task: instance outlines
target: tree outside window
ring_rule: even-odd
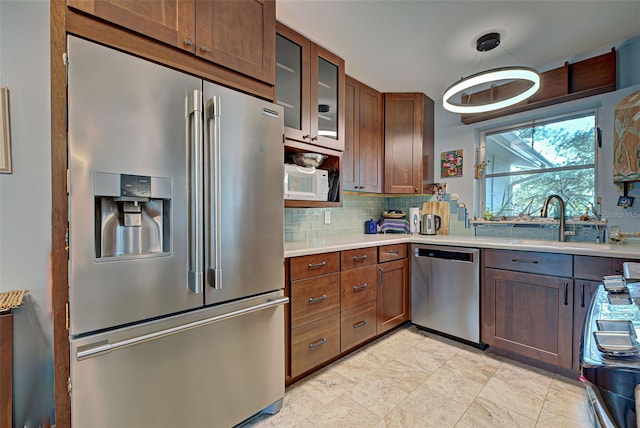
[[[558,194],[565,202],[567,216],[579,216],[595,202],[596,125],[594,111],[582,115],[549,120],[496,131],[485,132],[483,140],[486,166],[485,185],[485,208],[497,216],[539,215],[545,198],[551,194]],[[557,218],[558,214],[552,211],[548,214]]]

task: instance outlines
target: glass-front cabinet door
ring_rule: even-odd
[[[312,138],[316,138],[312,143],[336,150],[342,151],[344,147],[344,112],[345,84],[344,61],[330,52],[316,45],[312,45],[311,86],[311,99],[314,103],[311,109],[311,126]],[[317,104],[317,108],[313,108]]]
[[[278,32],[276,36],[276,102],[284,108],[285,138],[311,143],[310,117],[310,86],[309,82],[310,74],[310,41],[278,22],[277,27]]]
[[[287,139],[298,141],[340,151],[344,150],[344,97],[345,83],[344,60],[311,42],[307,39],[281,23],[277,23],[276,56],[276,102],[284,108],[285,122],[285,135]]]
[[[317,109],[311,108],[311,130],[312,138],[316,138],[312,143],[340,151],[344,150],[344,61],[330,52],[316,45],[311,45],[311,57],[313,62],[311,66],[311,100],[316,101]]]

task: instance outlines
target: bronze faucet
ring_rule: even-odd
[[[560,213],[559,233],[558,238],[559,242],[566,242],[566,235],[565,228],[566,230],[565,211],[565,206],[564,202],[560,196],[556,194],[552,194],[547,197],[544,202],[541,214],[541,217],[547,217],[548,206],[551,199],[557,199],[559,205]]]

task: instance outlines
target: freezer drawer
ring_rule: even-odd
[[[72,426],[81,427],[231,427],[284,397],[284,305],[288,300],[278,292],[123,329],[71,341],[71,396]]]

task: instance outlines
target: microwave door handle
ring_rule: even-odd
[[[202,213],[203,153],[203,129],[202,92],[197,90],[187,93],[187,104],[186,127],[188,154],[188,241],[188,287],[191,292],[198,294],[202,292],[203,276],[203,260]]]
[[[214,289],[222,289],[221,248],[221,188],[220,123],[221,117],[220,112],[221,100],[219,96],[214,96],[207,102],[207,120],[209,131],[208,151],[209,155],[208,164],[210,169],[207,174],[209,182],[209,189],[207,197],[209,240],[207,244],[210,250],[209,254],[207,274],[207,284]]]

